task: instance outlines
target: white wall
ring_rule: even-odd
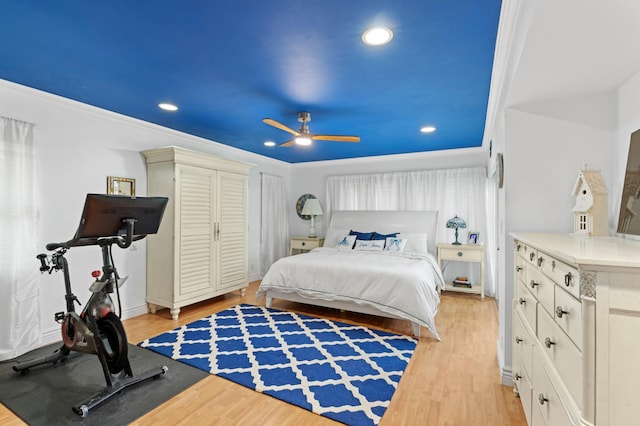
[[[613,130],[539,115],[514,109],[506,110],[504,136],[496,136],[502,140],[505,169],[504,202],[504,217],[505,240],[502,245],[504,258],[504,282],[499,285],[502,290],[499,317],[500,326],[499,357],[502,362],[501,372],[504,383],[509,383],[511,374],[511,301],[513,297],[513,247],[509,232],[555,232],[568,233],[573,232],[573,217],[571,209],[575,203],[571,193],[579,170],[587,163],[589,169],[600,169],[605,181],[611,189],[612,175],[612,158],[614,138]],[[615,105],[608,101],[597,105],[582,105],[589,113],[595,108],[603,108],[603,114],[610,114]],[[615,98],[598,96],[598,100]]]
[[[44,252],[45,243],[70,239],[77,228],[86,193],[105,193],[107,176],[136,178],[136,195],[146,195],[146,164],[140,151],[170,145],[206,152],[230,159],[255,164],[249,176],[249,274],[251,279],[259,279],[260,172],[282,175],[289,182],[291,166],[286,163],[236,149],[79,103],[0,80],[0,115],[35,124],[35,139],[37,155],[39,218],[36,224],[38,238],[37,245]],[[121,276],[129,275],[131,279],[121,288],[124,318],[146,313],[145,300],[146,266],[146,242],[142,240],[126,250],[114,249],[115,262]],[[63,278],[61,274],[42,275],[40,280],[41,300],[41,321],[45,342],[59,340],[59,330],[53,319],[54,313],[65,309]],[[101,267],[101,257],[99,249],[95,247],[77,247],[68,252],[73,291],[84,304],[89,298],[88,287],[92,280],[90,272]],[[39,267],[34,252],[33,268]]]

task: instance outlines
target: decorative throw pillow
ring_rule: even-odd
[[[401,233],[396,237],[408,240],[404,250],[405,253],[413,253],[423,255],[428,255],[427,240],[427,233]]]
[[[339,238],[337,243],[336,243],[335,247],[339,249],[346,249],[351,250],[354,246],[356,240],[356,236],[354,235],[346,235],[340,238]]]
[[[356,240],[355,248],[353,249],[361,251],[382,251],[384,248],[384,240],[372,240],[366,241],[360,240]]]
[[[335,247],[339,239],[346,235],[350,234],[348,229],[337,229],[329,228],[326,232],[324,242],[324,247]]]
[[[393,237],[387,237],[386,240],[384,251],[391,252],[403,252],[408,241],[409,240],[401,238]]]
[[[366,232],[360,232],[351,230],[349,234],[351,235],[355,235],[357,240],[362,240],[367,241],[372,239],[374,233],[373,232],[369,232],[365,233]]]
[[[375,232],[374,231],[372,239],[375,240],[385,240],[390,237],[397,237],[397,234],[399,233],[382,234]]]

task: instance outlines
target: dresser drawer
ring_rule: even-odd
[[[532,386],[531,381],[524,370],[520,356],[518,353],[513,353],[513,373],[514,385],[520,398],[528,425],[532,424],[531,420],[532,396]]]
[[[581,395],[582,389],[582,358],[581,353],[559,326],[550,316],[547,312],[542,309],[538,309],[538,338],[540,349],[549,357],[575,401],[582,401]],[[536,383],[534,376],[534,386]]]
[[[525,285],[524,283],[520,282],[515,285],[516,292],[515,297],[515,307],[520,311],[534,333],[537,333],[537,301],[535,298]]]
[[[514,263],[515,267],[514,272],[515,279],[517,285],[519,279],[522,283],[526,283],[526,265],[527,263],[525,259],[516,252],[514,259]]]
[[[525,327],[521,316],[517,309],[513,309],[513,354],[519,354],[521,361],[521,367],[528,377],[531,377],[532,371],[532,357],[533,345],[535,341],[535,337]]]
[[[551,314],[555,310],[554,299],[554,290],[555,286],[554,282],[543,274],[531,264],[527,264],[526,274],[527,280],[526,285],[544,308]]]
[[[532,412],[537,412],[532,416],[536,421],[540,417],[544,420],[544,424],[551,426],[571,425],[573,424],[548,376],[541,358],[536,350],[533,356],[533,373],[532,380],[533,384],[532,397]],[[534,421],[535,426],[540,422]]]
[[[541,253],[543,259],[541,267],[542,272],[555,281],[556,284],[562,287],[570,293],[576,298],[579,298],[579,272],[574,268],[545,254]]]
[[[582,349],[582,305],[580,301],[576,299],[570,294],[558,286],[555,286],[555,307],[554,318],[555,320],[580,350]]]

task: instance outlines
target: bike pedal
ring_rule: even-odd
[[[63,312],[58,312],[54,314],[54,318],[56,322],[61,323],[63,320],[65,316],[65,313]]]

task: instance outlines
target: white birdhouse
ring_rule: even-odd
[[[608,192],[606,186],[599,170],[585,170],[580,171],[573,188],[572,194],[575,198],[575,204],[572,210],[574,214],[574,234],[590,236],[604,236],[608,235]]]

